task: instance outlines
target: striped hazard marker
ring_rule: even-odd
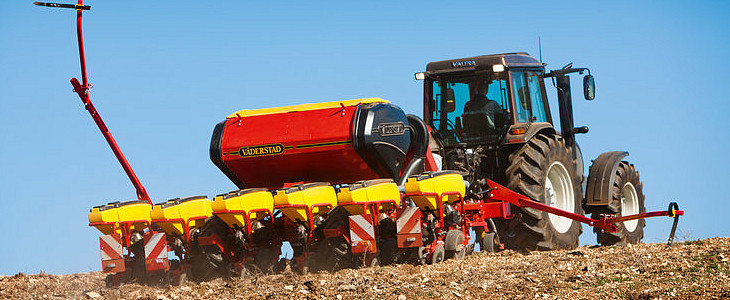
[[[145,263],[146,271],[169,270],[169,266],[167,244],[166,238],[164,233],[149,232],[144,235]]]
[[[108,235],[104,235],[99,238],[100,242],[102,269],[103,273],[115,273],[124,272],[125,270],[123,251],[120,234],[110,234]]]
[[[355,215],[349,216],[350,234],[352,253],[364,253],[368,252],[373,253],[377,252],[375,237],[374,227],[371,215],[366,214],[364,215]]]
[[[403,248],[418,247],[422,246],[421,221],[420,222],[422,215],[418,207],[408,207],[400,212],[396,222],[398,247]]]

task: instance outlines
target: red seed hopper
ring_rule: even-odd
[[[376,98],[339,101],[253,110],[241,110],[229,116],[215,127],[210,148],[211,159],[239,188],[256,187],[279,188],[288,184],[304,182],[327,182],[334,184],[381,178],[400,178],[411,142],[411,137],[408,118],[401,109],[385,100]]]

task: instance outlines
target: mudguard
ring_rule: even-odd
[[[589,174],[584,201],[584,208],[588,214],[592,211],[591,207],[601,206],[605,206],[609,205],[612,198],[612,184],[615,178],[617,169],[619,164],[629,153],[625,151],[613,151],[604,153],[594,160],[589,170]]]

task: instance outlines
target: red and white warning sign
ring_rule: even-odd
[[[396,222],[397,228],[397,240],[399,248],[403,248],[418,247],[422,246],[421,222],[420,222],[422,215],[418,207],[408,207],[401,211],[400,211]]]
[[[165,270],[165,271],[169,270],[169,266],[167,244],[166,238],[164,233],[147,232],[144,237],[145,266],[147,271]]]
[[[364,215],[353,215],[349,217],[350,235],[352,253],[363,253],[368,252],[373,253],[377,252],[377,249],[375,237],[374,227],[371,215],[366,214]]]
[[[108,235],[104,235],[99,238],[100,242],[102,269],[103,273],[114,273],[123,272],[125,269],[121,236],[118,234],[110,234]]]

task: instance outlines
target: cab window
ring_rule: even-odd
[[[507,82],[508,82],[506,74],[502,75],[488,74],[481,76],[449,77],[441,77],[432,82],[431,91],[431,116],[432,128],[436,129],[437,136],[446,144],[450,145],[456,143],[498,143],[510,122]]]
[[[515,110],[518,123],[533,122],[548,122],[542,92],[540,84],[541,78],[539,73],[535,71],[518,71],[512,73],[512,85],[515,102]]]

